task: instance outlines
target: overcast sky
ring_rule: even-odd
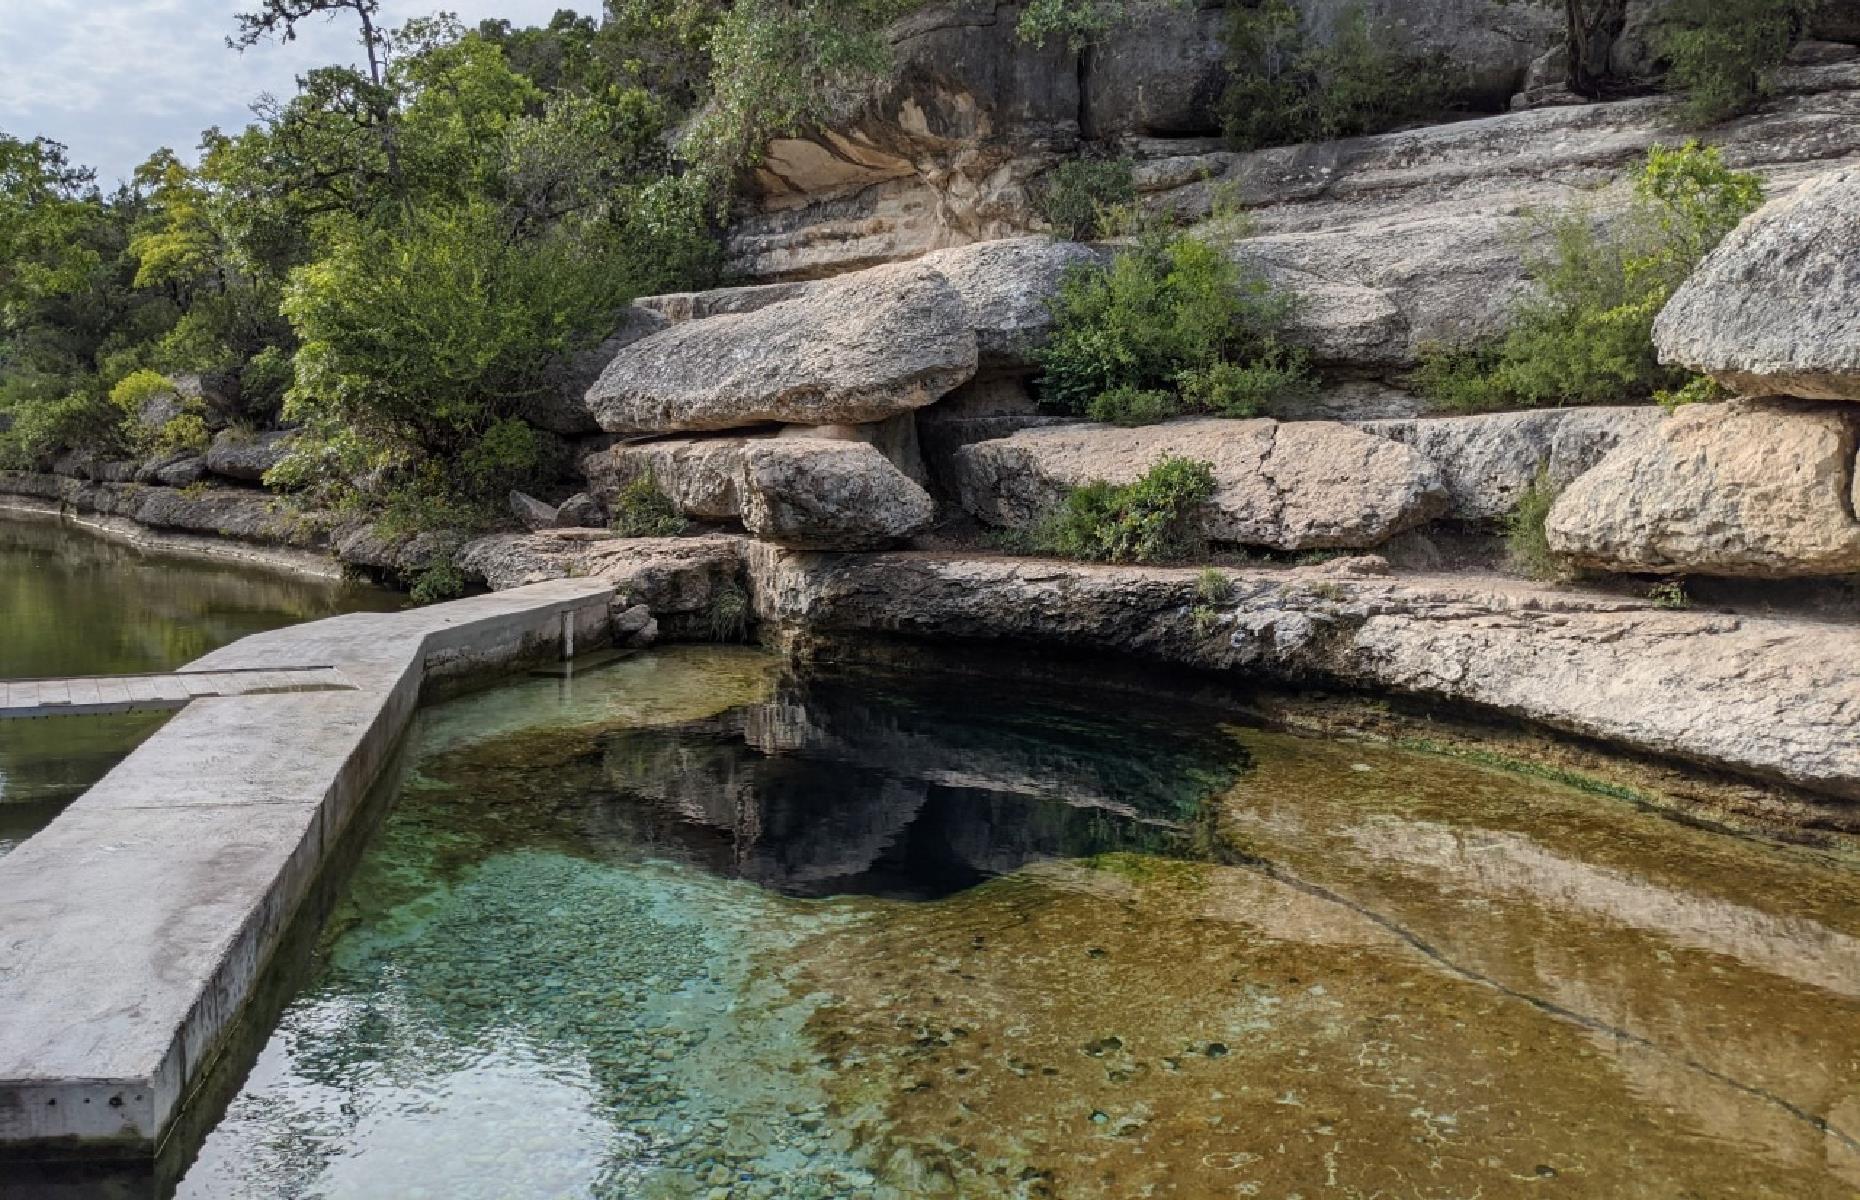
[[[289,96],[297,73],[330,62],[355,63],[362,59],[354,22],[314,20],[301,28],[298,40],[287,46],[268,44],[238,54],[223,43],[234,27],[233,13],[256,5],[232,0],[0,0],[0,130],[17,137],[48,136],[69,146],[72,160],[95,167],[105,188],[124,178],[154,149],[169,145],[192,162],[199,132],[212,125],[235,131],[250,122],[250,102],[263,91]],[[558,7],[597,11],[597,0],[384,0],[382,11],[387,25],[441,10],[456,12],[468,25],[486,17],[506,18],[519,25],[545,23]]]

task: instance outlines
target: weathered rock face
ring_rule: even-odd
[[[1148,659],[1276,677],[1304,686],[1314,681],[1469,704],[1634,749],[1794,783],[1827,794],[1860,800],[1860,740],[1852,736],[1860,685],[1851,627],[1654,609],[1644,601],[1576,595],[1509,581],[1458,576],[1389,578],[1316,571],[1228,571],[1235,597],[1218,608],[1215,632],[1192,614],[1201,604],[1196,571],[924,555],[816,556],[748,546],[758,616],[797,630],[824,633],[899,633],[928,638],[1021,641],[1103,654],[1123,650]]]
[[[1754,396],[1781,395],[1860,401],[1860,166],[1817,177],[1748,218],[1701,263],[1658,316],[1653,334],[1662,360],[1708,373],[1733,390]]]
[[[1567,489],[1553,507],[1546,526],[1551,547],[1582,565],[1611,571],[1714,574],[1768,578],[1847,574],[1860,571],[1860,523],[1855,518],[1855,459],[1860,442],[1860,414],[1841,405],[1741,401],[1728,405],[1688,405],[1641,437],[1625,443]]]
[[[1080,99],[1077,57],[1061,38],[1039,49],[1015,37],[1021,5],[990,0],[962,0],[924,9],[893,26],[893,69],[887,85],[868,102],[830,122],[830,132],[772,142],[754,180],[761,210],[738,225],[730,238],[734,269],[760,278],[806,278],[912,257],[933,249],[1028,232],[1029,181],[1077,145]]]
[[[612,508],[618,493],[637,479],[647,475],[686,517],[706,521],[733,520],[741,516],[740,485],[747,439],[731,437],[691,439],[670,439],[646,442],[622,442],[582,455],[581,468],[592,492]]]
[[[977,361],[976,338],[962,297],[933,269],[910,265],[862,273],[808,289],[800,296],[753,311],[676,324],[621,350],[587,394],[587,404],[604,430],[626,433],[730,429],[770,422],[813,424],[873,422],[926,405],[974,374]]]
[[[293,432],[281,430],[247,433],[236,430],[224,430],[215,437],[205,456],[205,467],[208,472],[227,478],[256,483],[289,452]]]
[[[1192,419],[1133,429],[1084,424],[1022,430],[1006,438],[964,446],[953,454],[957,493],[963,506],[980,520],[996,526],[1027,527],[1064,500],[1067,491],[1095,480],[1129,484],[1164,457],[1177,456],[1211,462],[1219,488],[1203,516],[1203,531],[1211,540],[1284,550],[1372,546],[1442,513],[1448,496],[1435,465],[1408,447],[1340,424],[1321,422],[1283,424],[1269,420]]]
[[[536,531],[556,527],[558,511],[557,506],[548,504],[519,490],[512,490],[508,497],[508,506],[511,513],[527,530]]]
[[[745,527],[758,539],[798,548],[851,550],[887,547],[933,523],[937,508],[928,494],[868,443],[814,438],[778,438],[755,442],[746,457],[742,483],[742,516]]]
[[[1673,142],[1673,100],[1656,98],[1532,110],[1346,141],[1231,154],[1212,141],[1175,138],[1127,141],[1146,203],[1191,220],[1207,215],[1218,188],[1236,194],[1253,218],[1254,233],[1230,251],[1307,297],[1295,331],[1323,363],[1389,374],[1411,365],[1426,342],[1456,343],[1501,334],[1529,283],[1523,262],[1544,236],[1537,214],[1566,208],[1576,187],[1599,221],[1615,220],[1630,199],[1624,179],[1652,145]],[[1040,225],[1024,185],[1012,202],[1002,190],[990,212],[1008,214],[979,233],[957,228],[943,215],[963,202],[940,191],[942,175],[912,176],[912,218],[884,206],[880,187],[813,200],[796,197],[788,208],[749,217],[734,235],[738,269],[757,276],[820,275],[983,237],[1009,237]],[[1710,131],[1732,167],[1760,172],[1774,195],[1830,168],[1860,163],[1860,62],[1785,71],[1780,95],[1760,113]],[[1051,160],[1025,147],[1012,170],[1025,185]],[[850,232],[865,223],[891,230],[898,242],[883,251]],[[1501,20],[1543,18],[1540,5],[1514,4],[1489,8]],[[1454,5],[1399,5],[1411,23]],[[938,226],[908,239],[895,232],[910,218]]]
[[[1050,304],[1057,295],[1065,272],[1077,264],[1097,261],[1097,253],[1081,244],[1039,236],[985,242],[927,254],[919,262],[942,273],[964,300],[977,338],[980,370],[984,374],[1030,370],[1034,365],[1032,354],[1043,346],[1054,324]]]
[[[126,518],[152,528],[293,547],[320,545],[322,539],[315,528],[273,498],[247,489],[183,490],[175,487],[88,481],[66,477],[19,472],[0,472],[0,492],[54,501],[78,511]]]
[[[1597,464],[1617,446],[1654,428],[1665,417],[1664,409],[1648,406],[1631,408],[1576,408],[1424,419],[1366,421],[1356,427],[1412,447],[1438,466],[1452,501],[1445,516],[1469,522],[1491,522],[1509,513],[1542,470],[1550,484],[1560,489]]]
[[[179,488],[197,483],[206,471],[202,457],[191,452],[182,451],[158,456],[143,463],[135,472],[136,482]]]
[[[1225,38],[1229,17],[1222,0],[1187,7],[1158,6],[1088,50],[1083,64],[1085,137],[1219,135],[1218,103],[1228,81]]]

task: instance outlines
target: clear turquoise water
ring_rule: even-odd
[[[1150,697],[918,672],[793,671],[754,651],[689,647],[647,653],[574,680],[529,679],[433,707],[419,721],[392,805],[367,845],[300,990],[177,1187],[181,1197],[684,1197],[1571,1196],[1852,1197],[1860,1180],[1860,884],[1842,857],[1745,841],[1567,787],[1386,747],[1291,737]]]

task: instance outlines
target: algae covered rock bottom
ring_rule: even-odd
[[[189,1197],[864,1197],[1851,1196],[1860,1177],[1860,873],[1834,854],[1760,844],[1673,821],[1605,795],[1430,755],[1264,732],[1219,711],[1140,696],[952,675],[793,667],[753,650],[660,650],[571,678],[530,678],[433,707],[421,717],[396,794],[324,936],[313,972],[178,1189]]]

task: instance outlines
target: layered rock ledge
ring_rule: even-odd
[[[760,618],[788,630],[842,634],[882,633],[961,641],[1016,641],[1253,675],[1294,684],[1326,685],[1450,702],[1599,740],[1622,749],[1783,783],[1849,801],[1860,801],[1860,670],[1855,627],[1711,613],[1663,611],[1646,602],[1543,588],[1490,577],[1351,574],[1350,563],[1378,570],[1379,559],[1343,560],[1321,569],[1229,571],[1232,599],[1210,604],[1197,571],[900,553],[866,556],[803,555],[751,544],[749,573]]]

